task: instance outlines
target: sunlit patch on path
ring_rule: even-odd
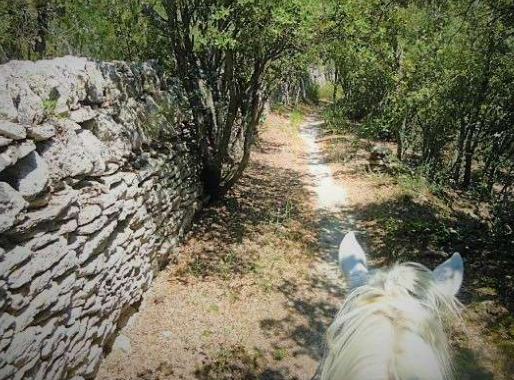
[[[339,206],[345,206],[347,199],[347,193],[343,187],[335,183],[330,169],[324,161],[321,149],[317,141],[319,128],[321,122],[313,118],[309,118],[307,122],[302,128],[300,134],[305,144],[307,152],[307,159],[308,169],[312,177],[312,188],[316,195],[316,201],[317,209],[328,211],[337,211]]]

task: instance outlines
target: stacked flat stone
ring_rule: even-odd
[[[201,206],[202,188],[199,176],[198,160],[185,137],[191,134],[181,123],[180,112],[162,112],[178,98],[153,64],[100,63],[72,57],[35,62],[14,61],[0,67],[0,379],[88,379],[94,377],[107,344],[111,342],[120,322],[141,300],[159,267],[167,262],[178,242],[187,230],[195,213]]]

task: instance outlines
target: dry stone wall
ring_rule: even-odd
[[[141,300],[157,269],[167,261],[201,205],[202,189],[196,155],[190,145],[191,137],[176,106],[180,99],[152,64],[98,63],[72,56],[48,61],[30,62],[13,62],[0,66],[0,379],[87,379],[94,376],[105,348],[110,342],[120,322]]]

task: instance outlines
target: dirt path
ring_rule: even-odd
[[[344,282],[339,274],[335,258],[343,226],[338,210],[345,202],[345,190],[333,181],[329,168],[322,162],[317,137],[316,119],[308,119],[302,128],[283,117],[272,115],[268,121],[245,177],[224,202],[206,209],[199,218],[185,245],[178,254],[177,260],[158,276],[139,312],[123,330],[113,349],[104,362],[97,378],[101,380],[126,379],[198,379],[202,380],[245,379],[310,379],[315,372],[322,354],[323,333],[337,310],[344,291]]]
[[[337,267],[337,247],[345,232],[351,229],[360,231],[361,241],[368,249],[372,266],[399,260],[415,260],[432,267],[444,258],[444,253],[428,247],[423,234],[397,241],[390,238],[398,223],[421,220],[437,225],[432,215],[430,194],[414,183],[391,182],[387,177],[363,172],[368,149],[352,137],[323,137],[317,118],[310,117],[301,125],[279,115],[272,115],[267,122],[249,168],[241,182],[226,200],[203,211],[173,263],[157,277],[139,312],[123,330],[113,349],[100,368],[98,380],[169,380],[173,379],[200,380],[264,380],[311,379],[323,354],[323,334],[336,312],[344,295],[345,285]],[[487,301],[483,303],[485,310],[477,314],[471,306],[473,298],[482,288],[474,285],[478,276],[469,264],[463,296],[467,309],[465,316],[467,329],[452,335],[459,380],[508,380],[513,372],[513,358],[490,342],[501,338],[497,329],[489,331],[488,320],[505,312]]]
[[[331,281],[334,287],[344,286],[341,277],[337,262],[338,247],[346,230],[351,229],[352,221],[351,216],[341,210],[348,204],[346,189],[342,184],[336,184],[331,170],[325,161],[321,147],[318,141],[321,123],[317,118],[310,116],[301,128],[300,133],[305,146],[307,167],[310,174],[310,179],[308,187],[313,195],[313,199],[318,221],[320,253],[324,259],[319,262],[315,269],[323,276]]]

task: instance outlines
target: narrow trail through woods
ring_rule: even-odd
[[[388,186],[376,186],[374,177],[353,169],[354,162],[340,167],[327,159],[327,149],[337,136],[325,137],[317,116],[308,116],[300,126],[288,117],[272,114],[264,126],[250,164],[242,180],[223,202],[212,205],[201,212],[181,249],[175,254],[176,260],[157,276],[139,311],[122,330],[113,348],[100,368],[97,380],[306,380],[312,378],[322,357],[324,332],[337,312],[345,293],[346,286],[337,266],[338,245],[348,230],[361,231],[361,243],[375,246],[369,253],[371,265],[383,265],[386,255],[378,247],[371,232],[381,230],[374,224],[375,214],[370,214],[371,222],[367,222],[362,213],[377,202],[395,194]],[[497,350],[483,339],[484,331],[471,323],[468,328],[452,337],[460,380],[504,380],[504,360]]]
[[[345,285],[337,266],[337,250],[347,220],[338,210],[346,201],[345,189],[334,182],[331,171],[324,163],[318,140],[319,121],[311,116],[300,126],[283,116],[271,115],[262,132],[250,165],[241,182],[227,199],[204,210],[198,218],[184,246],[177,254],[177,260],[157,276],[138,313],[121,332],[111,352],[102,365],[98,376],[99,380],[128,379],[197,379],[201,380],[256,379],[268,380],[311,379],[323,354],[323,334],[337,311],[344,293]]]

